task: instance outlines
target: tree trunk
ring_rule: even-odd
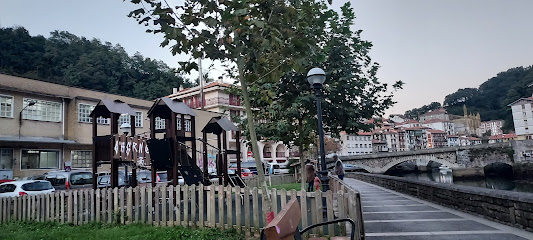
[[[302,119],[298,119],[298,137],[300,138],[299,149],[299,155],[301,171],[301,189],[302,191],[306,191],[306,176],[305,165],[304,156],[303,151],[304,153],[304,147],[302,139],[303,139],[303,126]]]
[[[270,197],[264,175],[264,171],[260,155],[259,154],[259,149],[257,144],[257,140],[251,107],[247,86],[246,80],[244,77],[244,64],[243,60],[241,56],[239,56],[237,62],[239,73],[239,78],[241,85],[242,94],[244,102],[249,132],[250,132],[250,139],[255,160],[257,169],[258,177],[259,182],[262,183],[262,200],[263,208],[266,218],[272,211],[272,206]]]

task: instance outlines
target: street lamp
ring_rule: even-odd
[[[326,79],[326,75],[324,71],[320,68],[314,68],[309,71],[307,75],[307,79],[309,83],[313,88],[315,92],[317,109],[318,126],[319,134],[320,151],[321,171],[319,171],[322,184],[323,191],[327,191],[329,188],[329,181],[325,159],[324,135],[323,131],[322,114],[321,104],[322,88],[323,84]]]
[[[123,134],[127,136],[130,131],[131,133],[131,125],[128,123],[122,123],[120,127],[120,128],[123,133]]]
[[[36,101],[32,100],[30,100],[27,105],[23,107],[23,108],[19,113],[19,140],[21,137],[21,132],[22,118],[22,114],[25,109],[30,106],[32,106],[36,104]]]

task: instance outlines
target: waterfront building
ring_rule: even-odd
[[[533,139],[533,106],[532,108],[533,97],[526,98],[521,98],[509,104],[508,106],[511,107],[513,120],[514,124],[515,132],[517,136],[517,140]]]
[[[515,133],[510,133],[512,134],[503,134],[490,136],[489,139],[488,143],[490,144],[495,143],[508,142],[512,140],[516,140],[517,136]]]
[[[357,155],[372,154],[372,133],[368,132],[360,132],[356,134],[348,134],[344,131],[340,133],[340,139],[342,145],[340,155],[342,156]]]
[[[455,129],[455,125],[452,121],[448,120],[438,119],[431,119],[433,120],[428,120],[423,123],[422,126],[446,132],[446,134],[451,135],[456,134]]]
[[[428,146],[428,148],[441,148],[446,147],[448,146],[448,142],[446,137],[447,135],[448,134],[444,131],[435,129],[428,129],[426,131]]]

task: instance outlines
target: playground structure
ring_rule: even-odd
[[[92,163],[93,179],[93,189],[97,189],[97,166],[104,164],[110,164],[111,188],[118,187],[118,169],[120,165],[132,167],[131,186],[135,187],[137,183],[136,173],[138,169],[151,169],[151,185],[156,186],[157,171],[166,171],[168,178],[173,180],[169,183],[175,186],[179,184],[178,176],[182,176],[186,185],[195,185],[199,184],[210,185],[208,165],[208,146],[216,150],[216,173],[220,184],[235,186],[245,186],[244,181],[240,177],[241,168],[240,163],[241,152],[239,143],[236,150],[229,150],[227,144],[228,131],[234,131],[236,141],[240,140],[240,131],[232,122],[219,114],[210,113],[211,117],[202,130],[202,138],[197,138],[196,126],[198,122],[197,115],[203,111],[191,109],[179,99],[159,98],[154,103],[148,112],[150,123],[150,139],[135,135],[135,125],[131,125],[130,136],[119,134],[118,121],[121,114],[129,114],[132,123],[135,123],[135,114],[129,105],[121,101],[101,100],[91,113],[93,128],[93,159]],[[98,125],[96,121],[100,118],[110,118],[110,135],[98,136]],[[237,154],[237,169],[235,177],[228,175],[228,154]],[[208,142],[208,133],[216,136],[217,148]],[[164,129],[156,129],[157,118],[164,122]],[[200,163],[203,169],[198,166],[197,153],[202,157]],[[202,149],[198,152],[197,145],[198,140],[202,143]]]

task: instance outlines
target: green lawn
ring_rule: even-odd
[[[107,239],[111,239],[115,240],[122,239],[137,239],[141,240],[152,239],[164,240],[171,239],[185,239],[189,240],[202,239],[220,239],[237,240],[244,239],[243,235],[238,233],[234,230],[208,229],[200,229],[188,228],[179,226],[175,227],[156,227],[152,226],[135,224],[129,225],[113,225],[93,223],[78,226],[48,222],[44,223],[40,222],[10,222],[8,223],[0,224],[0,239],[20,240],[61,239],[85,240],[96,239],[100,240]]]
[[[301,183],[289,183],[287,184],[275,185],[269,186],[269,189],[271,189],[275,188],[279,190],[280,189],[284,189],[288,191],[292,190],[293,189],[297,191],[301,190]]]

